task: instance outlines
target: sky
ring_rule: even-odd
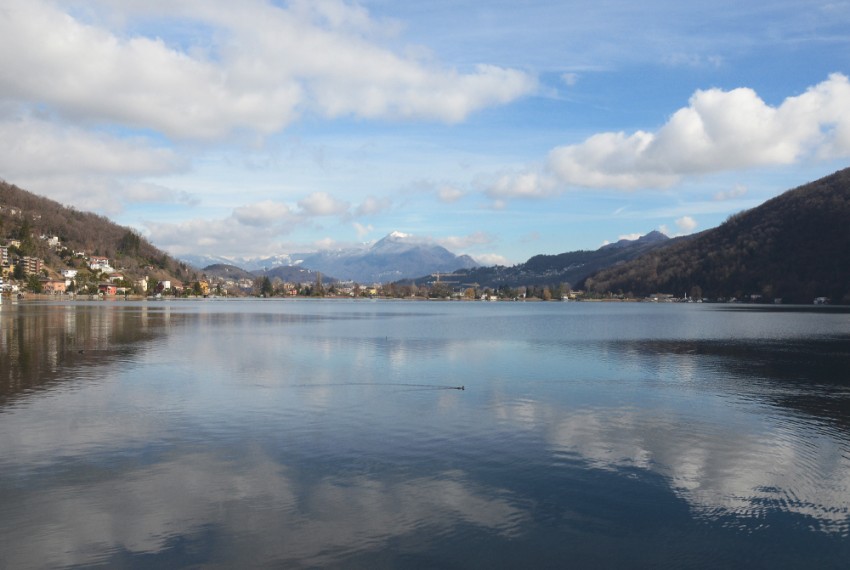
[[[1,0],[0,5],[0,179],[81,210],[94,211],[137,231],[171,254],[253,257],[341,248],[372,242],[397,230],[472,256],[483,264],[516,264],[537,254],[589,249],[658,229],[673,237],[716,227],[732,214],[850,165],[850,0],[775,0],[771,2],[648,0],[541,1],[239,0]]]

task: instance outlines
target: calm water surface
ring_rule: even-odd
[[[850,313],[699,305],[298,301],[96,302],[12,305],[5,299],[0,311],[0,568],[128,567],[551,568],[631,567],[846,568],[850,559]]]

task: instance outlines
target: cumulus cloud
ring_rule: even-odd
[[[302,212],[294,211],[289,205],[271,200],[236,207],[228,217],[217,219],[193,219],[176,223],[149,221],[144,222],[145,234],[160,247],[177,256],[189,254],[209,254],[231,256],[246,256],[278,253],[280,248],[278,241],[280,237],[288,234],[308,219]]]
[[[144,223],[146,236],[163,249],[176,256],[191,254],[209,254],[229,256],[249,256],[278,253],[279,248],[276,241],[279,236],[287,233],[293,229],[285,224],[243,224],[234,214],[224,219],[194,219],[176,223],[149,221]]]
[[[465,195],[463,191],[453,186],[443,185],[437,189],[437,196],[440,201],[446,203],[453,203],[457,201]]]
[[[48,107],[67,117],[154,130],[176,138],[211,139],[242,129],[267,134],[279,131],[305,111],[329,117],[350,116],[386,119],[420,119],[456,122],[485,107],[507,103],[536,90],[536,80],[524,72],[484,64],[466,73],[398,54],[381,45],[383,25],[372,21],[364,9],[341,2],[295,2],[284,7],[262,0],[235,3],[220,1],[154,2],[154,8],[131,2],[120,7],[105,2],[98,8],[116,11],[95,21],[85,21],[43,0],[9,0],[0,14],[0,99]],[[116,22],[131,21],[134,16],[167,20],[173,17],[208,33],[182,39],[190,43],[187,47],[155,37],[124,33]]]
[[[362,239],[367,235],[374,231],[374,227],[370,224],[371,225],[365,225],[355,222],[354,221],[353,226],[357,234],[358,238]]]
[[[350,203],[339,200],[325,192],[314,192],[298,201],[296,206],[273,200],[265,200],[240,206],[233,209],[229,216],[217,219],[194,219],[177,223],[150,221],[145,222],[146,234],[154,243],[175,255],[206,253],[229,256],[246,256],[278,253],[281,246],[279,240],[312,219],[330,216],[338,216],[342,222],[350,218]],[[372,226],[352,222],[360,238],[374,230]],[[330,240],[326,247],[333,247],[336,243]],[[383,204],[381,200],[375,198],[376,204]]]
[[[501,201],[507,198],[544,198],[559,192],[557,180],[548,174],[537,172],[526,172],[515,174],[503,174],[487,185],[486,194],[496,202],[499,209],[503,206]]]
[[[726,91],[719,89],[699,90],[691,98],[688,106],[676,111],[657,132],[607,132],[594,135],[580,143],[558,147],[550,152],[543,167],[501,177],[490,183],[485,192],[493,199],[547,197],[571,187],[634,189],[671,186],[687,176],[764,166],[793,164],[807,158],[828,159],[850,156],[850,82],[845,75],[836,73],[797,96],[788,97],[778,106],[769,106],[752,89],[742,88]]]
[[[315,192],[298,201],[298,205],[307,216],[345,216],[348,212],[351,205],[347,202],[338,200],[326,192]]]
[[[65,175],[83,172],[89,175],[156,175],[177,172],[185,169],[187,164],[170,149],[154,146],[151,141],[140,137],[119,138],[106,134],[65,125],[59,125],[33,116],[0,122],[0,170],[10,177]]]
[[[618,240],[627,240],[631,241],[639,239],[643,235],[639,233],[631,233],[629,234],[625,234],[618,236]]]
[[[698,225],[698,223],[692,217],[688,216],[683,216],[675,221],[675,223],[680,232],[680,235],[691,234]]]
[[[488,233],[479,231],[465,236],[451,236],[433,240],[438,244],[452,251],[461,251],[469,248],[473,246],[489,244],[494,241],[494,237]]]
[[[392,206],[392,200],[385,197],[380,198],[372,196],[367,196],[357,207],[355,210],[354,215],[358,217],[373,215],[377,214],[388,209]]]
[[[123,186],[122,196],[126,201],[136,203],[167,203],[172,202],[191,206],[195,206],[200,203],[200,199],[196,196],[184,191],[177,191],[171,188],[158,184],[141,181],[129,183]]]
[[[729,190],[717,192],[714,196],[714,201],[725,201],[730,200],[744,196],[747,192],[747,187],[740,185],[736,185],[735,187]]]
[[[505,257],[501,255],[492,253],[485,253],[481,254],[475,254],[474,259],[483,266],[494,266],[496,265],[507,266],[511,265],[510,261]]]
[[[289,207],[288,205],[277,202],[268,200],[237,208],[233,211],[233,218],[241,224],[250,226],[263,227],[288,221],[292,222],[296,221],[296,216]]]
[[[95,210],[111,214],[121,212],[128,203],[167,203],[196,204],[198,199],[189,193],[147,181],[145,178],[186,172],[188,163],[171,149],[162,147],[143,137],[119,138],[104,132],[88,131],[72,126],[55,124],[39,117],[26,116],[0,120],[0,171],[3,177],[29,190],[77,208]]]

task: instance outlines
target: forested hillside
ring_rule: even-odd
[[[466,283],[476,283],[480,286],[496,290],[526,286],[537,287],[547,286],[556,288],[560,285],[575,285],[601,269],[630,260],[664,245],[670,241],[667,236],[654,230],[636,240],[625,240],[604,246],[596,250],[581,250],[552,255],[535,255],[524,263],[509,267],[501,266],[481,267],[459,270],[450,275],[445,275],[446,279]],[[402,284],[409,283],[423,285],[434,279],[430,275],[414,280],[401,281]]]
[[[136,232],[128,228],[120,226],[99,215],[67,207],[47,198],[41,197],[0,180],[0,246],[15,240],[21,244],[12,248],[15,255],[36,257],[42,259],[48,272],[54,272],[67,267],[85,269],[84,259],[74,254],[83,252],[89,256],[105,256],[129,278],[139,278],[147,276],[158,279],[189,279],[194,273],[189,267],[156,248]],[[47,239],[54,236],[59,238],[59,246],[52,246]]]
[[[686,293],[695,297],[749,298],[760,294],[763,300],[781,299],[785,302],[811,303],[815,297],[829,297],[833,302],[850,303],[850,169],[845,169],[827,177],[786,192],[756,208],[734,215],[723,224],[688,241],[669,245],[626,263],[600,271],[585,281],[584,287],[595,292],[620,292],[643,296],[657,292]]]

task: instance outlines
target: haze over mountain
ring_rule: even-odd
[[[300,258],[299,254],[285,254],[263,257],[236,257],[209,255],[186,254],[179,256],[181,260],[197,268],[202,269],[214,265],[232,266],[248,272],[270,270],[276,267],[285,266],[292,266],[300,264]]]
[[[456,255],[443,247],[400,232],[393,232],[365,250],[325,251],[303,257],[302,264],[306,267],[341,279],[352,280],[363,283],[380,282],[389,282],[420,275],[424,272],[428,273],[452,271],[462,268],[470,268],[477,265],[476,261],[467,255]]]
[[[629,292],[638,296],[661,292],[723,298],[761,296],[765,301],[780,298],[785,302],[811,303],[815,297],[829,297],[835,302],[850,303],[850,167],[821,179],[788,191],[755,208],[734,215],[717,228],[705,231],[687,240],[656,249],[627,263],[605,269],[586,280],[586,288],[599,292]]]
[[[298,254],[287,254],[271,257],[254,259],[220,258],[200,256],[183,256],[184,260],[199,268],[214,264],[232,265],[251,272],[271,271],[277,268],[297,266],[342,280],[349,280],[361,283],[389,282],[435,272],[448,272],[463,268],[470,268],[478,265],[474,259],[467,255],[457,255],[439,245],[412,235],[399,232],[394,232],[373,244],[355,248]]]

